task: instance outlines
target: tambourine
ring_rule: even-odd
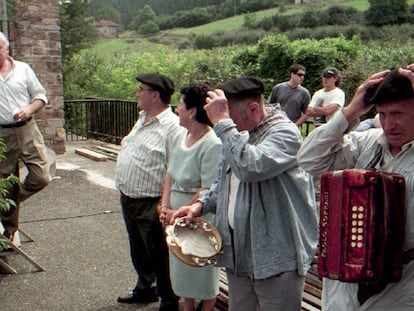
[[[187,224],[184,218],[178,218],[173,225],[167,226],[166,231],[166,239],[168,247],[179,260],[188,265],[195,267],[201,267],[217,263],[216,262],[216,258],[220,251],[222,246],[222,240],[217,230],[212,223],[199,217],[197,218],[193,218],[191,223]]]

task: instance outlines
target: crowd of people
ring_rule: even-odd
[[[289,71],[289,80],[275,85],[267,99],[263,82],[255,77],[240,77],[223,83],[216,88],[198,82],[181,87],[179,104],[174,112],[170,104],[176,86],[169,77],[158,73],[144,73],[137,76],[138,88],[136,94],[140,113],[138,121],[122,142],[116,165],[115,182],[120,194],[120,203],[129,241],[131,260],[138,276],[132,293],[118,297],[118,303],[139,304],[160,301],[159,311],[179,310],[179,300],[183,299],[184,311],[213,310],[219,290],[219,268],[225,268],[229,293],[229,310],[300,310],[306,275],[317,252],[319,239],[318,187],[316,183],[324,172],[351,168],[364,169],[375,158],[374,170],[399,174],[405,178],[406,192],[405,202],[407,217],[404,241],[404,264],[401,280],[372,287],[358,282],[347,282],[323,278],[322,310],[326,311],[399,310],[414,310],[414,175],[411,168],[414,161],[414,63],[405,67],[374,73],[359,86],[349,104],[345,106],[345,93],[338,87],[342,76],[336,67],[327,67],[321,74],[323,88],[311,95],[302,85],[307,70],[301,65],[293,65]],[[0,172],[4,178],[18,171],[18,160],[26,165],[29,172],[23,183],[11,186],[9,195],[17,203],[8,211],[1,211],[3,235],[12,240],[18,228],[18,208],[20,202],[45,187],[50,180],[51,160],[33,116],[47,103],[46,92],[29,66],[9,57],[7,38],[0,32],[0,137],[6,144],[6,159],[0,162]],[[212,222],[220,234],[222,245],[215,264],[195,269],[182,262],[169,251],[164,230],[182,217],[189,224],[197,216]],[[357,127],[361,116],[374,108],[377,114],[375,126]],[[309,117],[314,117],[315,127],[308,137],[302,138],[300,127]]]

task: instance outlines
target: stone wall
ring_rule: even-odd
[[[46,88],[49,105],[40,111],[36,117],[38,125],[44,136],[47,145],[57,153],[65,153],[65,135],[63,125],[64,121],[63,104],[63,85],[62,70],[60,25],[58,0],[16,0],[16,13],[12,42],[12,50],[14,58],[28,63],[32,66],[42,84]]]

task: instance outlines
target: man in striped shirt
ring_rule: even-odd
[[[170,141],[174,136],[179,128],[178,118],[172,111],[169,105],[174,89],[174,83],[167,77],[157,73],[150,73],[137,76],[136,78],[140,84],[136,94],[141,111],[139,119],[128,135],[122,140],[122,147],[118,157],[115,178],[116,187],[120,192],[120,200],[123,214],[129,238],[131,258],[138,275],[138,281],[131,295],[117,298],[119,303],[146,303],[158,301],[159,296],[161,299],[159,311],[178,310],[178,299],[173,292],[170,282],[168,260],[168,249],[165,241],[164,232],[158,218],[157,207],[162,191],[162,180],[165,173],[169,155],[168,146]],[[158,288],[152,287],[155,280]]]

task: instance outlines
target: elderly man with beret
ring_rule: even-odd
[[[158,219],[157,208],[161,195],[163,178],[165,174],[169,155],[167,146],[179,129],[179,120],[169,107],[171,96],[174,92],[174,83],[167,77],[157,73],[149,73],[136,76],[137,80],[140,84],[136,94],[138,101],[138,106],[141,110],[139,119],[128,135],[122,141],[122,147],[117,159],[115,182],[117,188],[120,192],[120,200],[123,214],[129,238],[131,258],[138,275],[138,281],[131,295],[117,298],[119,303],[145,303],[154,302],[161,298],[160,311],[178,310],[178,299],[173,292],[169,275],[168,252],[162,227]],[[157,288],[152,286],[156,280]]]
[[[407,67],[394,70],[386,70],[372,75],[363,84],[359,86],[351,102],[328,123],[314,130],[305,141],[298,154],[298,160],[301,166],[315,176],[320,176],[324,171],[339,170],[349,168],[363,169],[371,166],[372,160],[377,159],[374,168],[378,171],[396,173],[404,176],[406,184],[406,199],[405,203],[407,215],[404,246],[405,250],[402,279],[398,282],[368,288],[366,284],[348,283],[327,279],[323,279],[323,311],[397,310],[402,311],[414,310],[414,239],[414,89],[414,64]],[[374,107],[379,115],[382,128],[375,128],[362,132],[350,131],[360,116]]]
[[[277,105],[269,110],[264,108],[263,83],[255,77],[241,77],[223,84],[220,89],[210,92],[205,108],[217,135],[221,139],[223,146],[222,158],[219,164],[218,178],[212,185],[210,189],[201,193],[199,198],[194,204],[181,207],[172,217],[186,216],[190,222],[192,217],[211,212],[215,214],[215,223],[223,241],[223,250],[218,259],[218,265],[226,268],[229,291],[229,310],[237,311],[246,310],[300,310],[305,275],[309,268],[317,246],[317,222],[312,179],[297,163],[296,155],[302,141],[298,128]]]

